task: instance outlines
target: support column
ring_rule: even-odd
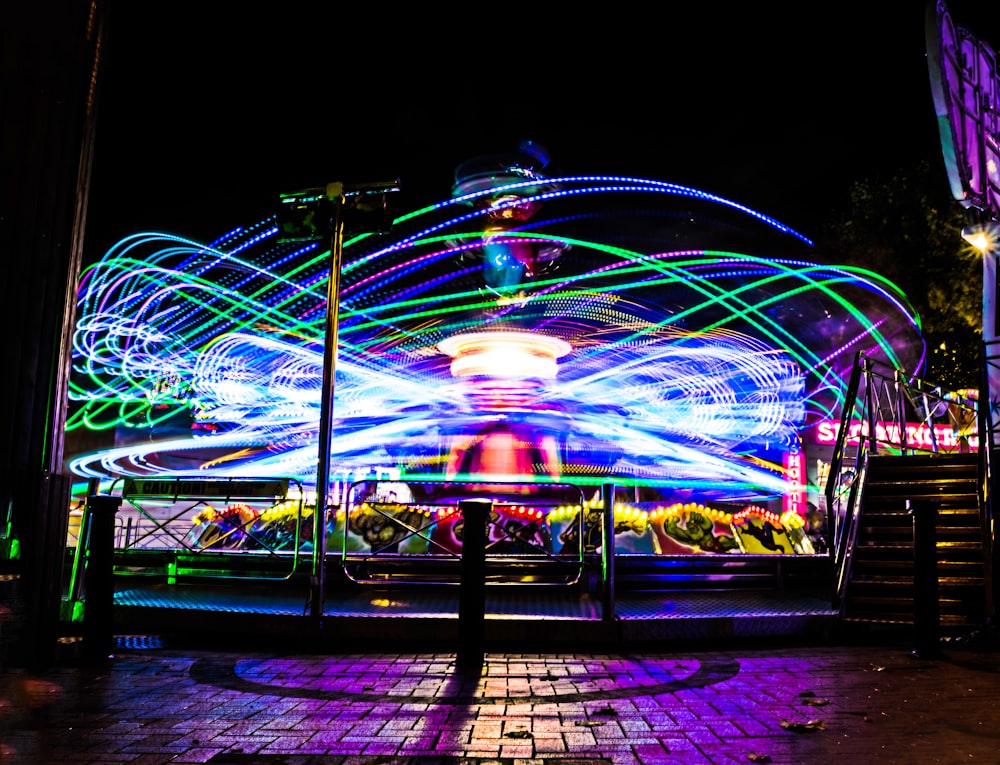
[[[941,656],[940,639],[940,615],[936,536],[938,504],[932,501],[908,502],[913,521],[914,561],[914,646],[913,655],[918,658],[936,658]]]
[[[78,544],[86,544],[86,559],[84,581],[83,656],[90,661],[99,661],[109,659],[113,653],[114,639],[113,608],[114,596],[113,569],[115,516],[121,504],[121,498],[107,495],[96,495],[87,497],[87,534],[85,540],[82,534]]]
[[[466,671],[481,671],[484,659],[485,619],[485,551],[487,520],[492,510],[492,501],[484,499],[460,500],[459,507],[463,520],[458,637],[458,647],[456,657],[456,667]]]
[[[614,559],[615,553],[615,530],[614,507],[615,486],[611,484],[602,485],[603,521],[603,534],[601,554],[602,570],[602,618],[604,622],[615,621],[615,593],[614,589],[615,571]]]

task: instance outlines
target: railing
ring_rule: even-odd
[[[288,579],[295,574],[301,561],[302,536],[306,527],[301,484],[291,478],[206,479],[180,476],[154,479],[121,479],[112,486],[111,493],[120,492],[122,503],[115,517],[113,550],[122,557],[115,573],[125,575],[166,575],[172,579],[188,574],[197,575],[204,573],[220,578]],[[231,560],[209,564],[210,559],[237,551],[257,564],[241,568],[230,566]]]
[[[982,476],[989,476],[989,448],[978,448],[992,442],[987,436],[985,411],[971,395],[947,391],[859,353],[856,358],[843,407],[841,421],[825,490],[830,548],[834,553],[836,596],[840,601],[850,573],[851,553],[856,539],[858,518],[869,457],[878,454],[898,454],[902,455],[977,452]],[[981,518],[989,518],[989,482],[982,482]]]
[[[601,508],[588,508],[581,487],[567,483],[494,483],[474,488],[448,481],[359,481],[348,487],[340,537],[342,568],[347,578],[358,583],[385,582],[385,571],[400,575],[399,562],[409,567],[414,577],[409,581],[459,584],[463,521],[458,502],[474,495],[492,498],[492,511],[486,521],[485,564],[499,572],[493,579],[496,583],[513,583],[526,580],[541,584],[576,584],[584,572],[585,554],[597,548],[587,550],[588,512],[600,520]]]

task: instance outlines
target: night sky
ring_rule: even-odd
[[[402,180],[401,206],[409,210],[450,196],[456,165],[475,156],[511,152],[523,139],[539,143],[551,153],[550,173],[617,174],[681,183],[735,199],[812,236],[832,209],[844,205],[850,182],[931,160],[946,185],[926,63],[924,4],[921,0],[831,4],[683,3],[616,2],[589,6],[580,3],[378,2],[111,2],[85,249],[90,261],[124,235],[150,229],[207,241],[238,225],[254,223],[273,212],[279,193],[335,181]],[[1000,2],[950,0],[951,17],[996,49],[1000,48]]]

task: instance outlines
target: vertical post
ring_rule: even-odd
[[[914,649],[912,653],[916,658],[934,658],[941,656],[939,630],[940,618],[939,589],[936,544],[937,503],[932,501],[907,502],[913,519],[914,561]]]
[[[480,671],[484,658],[485,601],[485,553],[487,520],[492,510],[492,502],[485,498],[459,501],[459,509],[463,519],[458,636],[458,648],[456,654],[456,665],[459,669]]]
[[[319,429],[318,459],[315,492],[316,507],[313,522],[313,568],[310,607],[311,616],[317,627],[321,631],[325,597],[327,537],[326,529],[327,519],[330,508],[330,469],[336,362],[338,343],[340,289],[343,247],[343,184],[334,182],[327,187],[327,194],[333,204],[329,275],[328,280],[321,403]]]
[[[872,361],[866,357],[862,357],[865,367],[864,373],[865,383],[865,393],[864,412],[867,416],[868,431],[862,442],[862,446],[858,450],[858,459],[855,470],[860,469],[862,454],[866,451],[872,455],[877,454],[879,449],[877,436],[878,430],[878,414],[880,410],[879,400],[880,396],[879,392],[872,387],[878,384],[874,380]]]
[[[983,248],[983,290],[982,375],[978,400],[980,414],[979,437],[979,451],[985,450],[986,458],[988,502],[994,517],[998,506],[997,491],[1000,486],[1000,448],[1000,421],[996,418],[1000,410],[1000,358],[997,353],[1000,348],[1000,314],[997,310],[997,298],[1000,293],[1000,269],[997,262],[1000,257],[1000,247],[993,236],[987,240],[990,246]],[[1000,545],[991,544],[991,559],[987,562],[993,577],[1000,568]],[[1000,588],[993,586],[989,605],[994,608],[1000,607]]]
[[[1000,366],[997,362],[996,349],[1000,340],[1000,313],[997,309],[997,298],[1000,293],[1000,269],[997,262],[1000,257],[1000,247],[994,238],[984,238],[982,247],[975,245],[982,253],[983,259],[982,339],[984,344],[984,377],[979,395],[979,407],[985,407],[987,419],[986,435],[989,443],[980,443],[979,449],[986,447],[993,450],[998,446],[997,439],[1000,434],[1000,422],[996,417],[1000,409],[997,405],[1000,400]],[[981,224],[973,229],[983,229]],[[963,238],[966,233],[963,229]]]
[[[87,495],[80,521],[79,527],[67,591],[69,602],[75,602],[81,600],[81,596],[84,577],[84,568],[86,564],[86,556],[91,523],[90,517],[92,508],[90,498],[99,494],[100,482],[96,477],[88,479]]]
[[[903,456],[909,453],[908,440],[908,436],[906,428],[906,408],[904,403],[906,400],[901,371],[896,369],[894,373],[893,390],[893,397],[896,404],[896,421],[895,426],[898,430],[900,452]]]
[[[602,621],[611,621],[615,620],[615,595],[614,590],[615,568],[614,564],[615,546],[615,530],[614,507],[615,486],[611,484],[602,484],[603,522],[603,535],[601,552],[602,574]]]
[[[85,659],[98,661],[108,659],[113,651],[113,613],[114,591],[113,573],[114,529],[115,516],[121,503],[121,498],[107,495],[92,495],[87,498],[88,531],[84,586],[83,654]],[[77,544],[85,544],[82,535]]]

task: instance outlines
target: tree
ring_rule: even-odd
[[[979,387],[982,337],[982,256],[962,241],[961,231],[966,219],[961,206],[949,195],[947,182],[932,170],[930,163],[925,161],[910,169],[898,171],[889,177],[874,177],[857,181],[850,187],[845,210],[835,212],[823,229],[816,245],[821,254],[853,265],[863,265],[897,284],[912,302],[920,317],[929,356],[925,370],[905,370],[951,391]]]

